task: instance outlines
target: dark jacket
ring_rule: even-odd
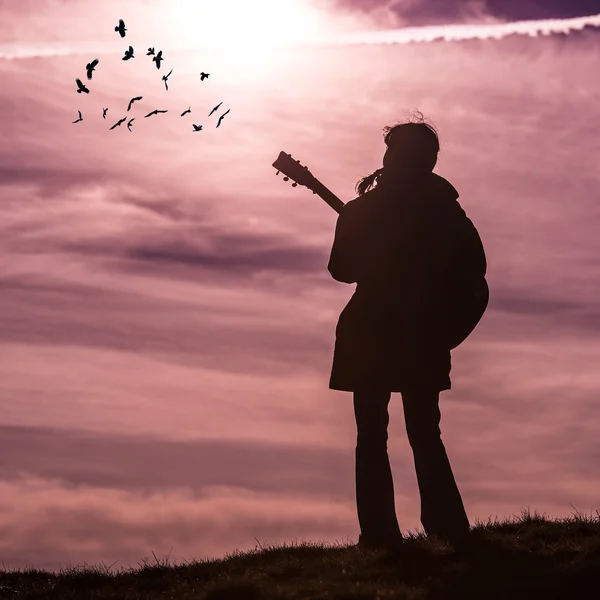
[[[458,193],[448,181],[431,172],[425,176],[391,180],[381,177],[374,189],[346,204],[339,214],[328,269],[334,280],[357,284],[355,293],[339,317],[329,388],[338,390],[353,391],[362,388],[375,388],[396,392],[426,385],[440,391],[451,388],[450,374],[451,364],[447,311],[450,285],[462,271],[485,275],[487,265],[481,241],[473,224],[457,201]]]

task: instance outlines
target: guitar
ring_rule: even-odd
[[[485,277],[478,277],[462,281],[453,288],[453,295],[449,304],[451,329],[450,336],[450,349],[456,348],[471,334],[486,310],[489,300],[489,289]],[[293,180],[292,187],[303,186],[311,190],[313,194],[317,194],[339,214],[345,204],[313,175],[307,167],[301,164],[299,160],[293,159],[291,155],[281,151],[278,157],[272,165],[277,171],[275,175],[284,174],[283,181]]]

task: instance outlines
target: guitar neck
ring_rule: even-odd
[[[313,191],[317,194],[329,205],[339,214],[344,205],[344,202],[334,194],[324,185],[320,181],[315,178],[313,186],[314,190]]]

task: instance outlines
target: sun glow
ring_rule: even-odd
[[[166,11],[172,21],[173,33],[183,45],[199,48],[209,46],[239,53],[254,52],[255,49],[280,47],[317,38],[324,33],[324,13],[311,6],[309,0],[171,0]]]
[[[321,40],[331,28],[332,21],[329,11],[316,8],[315,3],[323,0],[165,0],[166,4],[157,16],[172,43],[184,49],[210,55],[210,60],[206,62],[207,68],[220,71],[223,79],[235,78],[236,82],[255,80],[273,73],[277,68],[286,62],[298,43]]]

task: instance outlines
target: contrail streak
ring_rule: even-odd
[[[503,23],[472,25],[464,24],[407,28],[348,34],[341,36],[332,43],[336,45],[363,44],[393,44],[421,42],[444,41],[448,42],[471,39],[498,39],[513,34],[528,35],[532,37],[557,33],[568,33],[575,30],[580,30],[587,26],[600,27],[600,14],[591,16],[566,19],[555,19],[520,21]]]
[[[557,33],[567,34],[572,31],[580,30],[587,26],[600,27],[600,14],[568,19],[551,19],[509,22],[505,23],[470,25],[466,24],[420,27],[412,27],[389,30],[381,30],[335,35],[321,39],[307,40],[299,44],[314,45],[339,46],[361,44],[377,45],[387,44],[427,43],[437,41],[449,42],[472,39],[499,39],[512,34],[528,35],[532,37]],[[14,60],[36,58],[114,53],[113,45],[88,43],[84,44],[75,43],[71,44],[64,43],[60,45],[40,44],[0,44],[0,60]],[[173,47],[165,47],[172,52],[182,52],[199,50],[195,47]]]
[[[0,44],[0,60],[11,60],[52,57],[69,56],[86,55],[90,53],[105,54],[115,51],[105,45],[99,44],[96,45],[90,44],[83,45],[76,43],[58,45],[44,44]]]

